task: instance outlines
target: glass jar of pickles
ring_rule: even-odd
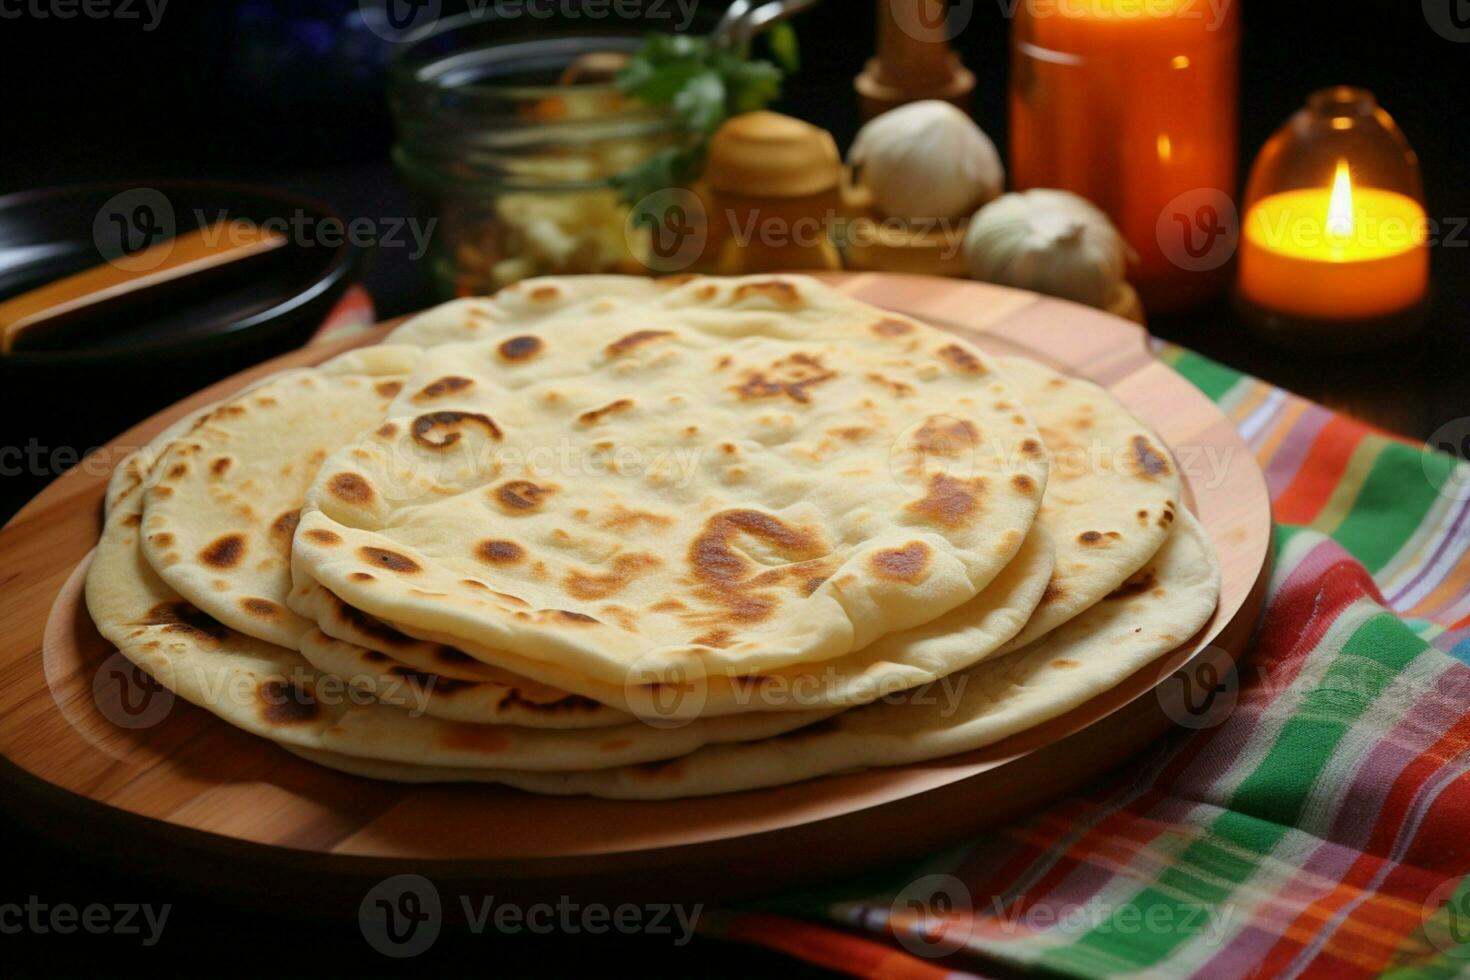
[[[631,230],[610,178],[684,138],[671,115],[625,98],[612,82],[617,69],[641,43],[641,37],[600,27],[599,22],[562,17],[496,17],[487,11],[449,21],[429,36],[408,47],[394,60],[389,97],[398,135],[394,161],[410,183],[421,218],[436,219],[428,255],[436,292],[444,298],[487,293],[531,275],[646,272],[639,233]]]

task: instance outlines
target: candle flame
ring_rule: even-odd
[[[1339,161],[1330,200],[1327,219],[1327,230],[1333,236],[1347,238],[1352,236],[1354,229],[1353,194],[1348,162],[1344,159]]]

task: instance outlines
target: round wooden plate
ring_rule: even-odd
[[[1187,683],[1207,695],[1225,656],[1238,656],[1249,639],[1264,598],[1272,525],[1266,487],[1253,456],[1228,420],[1194,387],[1152,357],[1137,325],[1079,306],[1004,288],[924,277],[867,274],[827,277],[855,297],[935,323],[997,353],[1023,353],[1107,387],[1157,430],[1174,450],[1187,482],[1187,502],[1204,523],[1220,552],[1224,584],[1217,614],[1185,648],[1075,711],[980,751],[923,764],[825,778],[782,788],[685,801],[642,803],[544,797],[485,786],[403,786],[355,778],[313,766],[150,686],[94,631],[80,596],[86,561],[100,531],[100,503],[110,465],[178,417],[272,371],[319,361],[382,334],[301,350],[226,380],[133,428],[33,499],[0,533],[0,736],[6,804],[75,846],[196,885],[315,906],[339,900],[353,908],[373,882],[391,874],[416,870],[445,887],[527,898],[722,899],[788,888],[927,852],[1001,824],[1103,773],[1161,736],[1170,725],[1169,689]]]

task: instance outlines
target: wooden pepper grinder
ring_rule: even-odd
[[[950,48],[947,16],[950,0],[878,0],[878,53],[855,78],[854,85],[860,99],[860,110],[864,121],[900,105],[927,99],[945,100],[968,112],[976,79]]]

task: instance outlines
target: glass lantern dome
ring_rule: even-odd
[[[1268,195],[1294,189],[1332,187],[1340,161],[1349,160],[1353,177],[1363,186],[1396,192],[1423,204],[1423,191],[1417,155],[1391,116],[1379,106],[1374,95],[1363,88],[1338,86],[1313,92],[1304,108],[1298,111],[1270,139],[1259,154],[1250,175],[1245,197],[1247,207]]]

